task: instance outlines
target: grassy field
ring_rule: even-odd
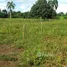
[[[44,20],[46,21],[35,19],[0,19],[0,67],[67,67],[67,20]]]

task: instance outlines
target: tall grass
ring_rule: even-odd
[[[18,65],[23,67],[24,65],[31,67],[29,66],[38,67],[36,66],[40,67],[38,66],[47,67],[62,67],[67,66],[66,62],[67,64],[67,20],[54,20],[42,21],[42,22],[38,19],[0,19],[0,45],[6,44],[8,45],[12,45],[16,47],[17,48],[24,48],[24,52],[19,53],[18,58],[19,56],[19,61],[20,65]]]

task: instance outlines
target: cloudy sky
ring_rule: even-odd
[[[32,8],[30,7],[38,0],[14,0],[15,5],[16,3],[15,11],[22,11],[23,12],[28,11]],[[57,11],[58,12],[62,12],[66,13],[67,11],[67,0],[58,0],[59,4]],[[6,4],[8,0],[0,0],[0,9],[6,9]]]

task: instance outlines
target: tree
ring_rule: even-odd
[[[53,8],[55,11],[57,9],[58,5],[58,0],[48,0],[48,2],[52,9]]]
[[[7,10],[5,9],[3,10],[1,11],[3,12],[1,12],[3,16],[1,17],[3,18],[7,18],[8,17]]]
[[[0,8],[0,12],[1,14],[1,10]]]
[[[0,8],[0,17],[1,19],[3,15]]]
[[[21,13],[21,17],[24,18],[29,18],[29,12],[23,12],[25,13]]]
[[[21,12],[19,11],[17,12],[13,11],[12,14],[12,18],[21,18]]]
[[[56,15],[60,16],[64,16],[64,14],[65,13],[61,12]]]
[[[38,0],[32,7],[30,13],[31,17],[37,18],[42,17],[43,19],[48,18],[53,18],[56,14],[55,10],[52,8],[51,7],[47,1],[48,0]]]
[[[9,9],[10,13],[10,19],[11,17],[12,9],[16,8],[15,7],[15,3],[14,5],[13,1],[9,1],[11,2],[7,2],[7,8]]]

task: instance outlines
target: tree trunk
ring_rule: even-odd
[[[12,18],[11,13],[11,8],[10,11],[10,18]]]

